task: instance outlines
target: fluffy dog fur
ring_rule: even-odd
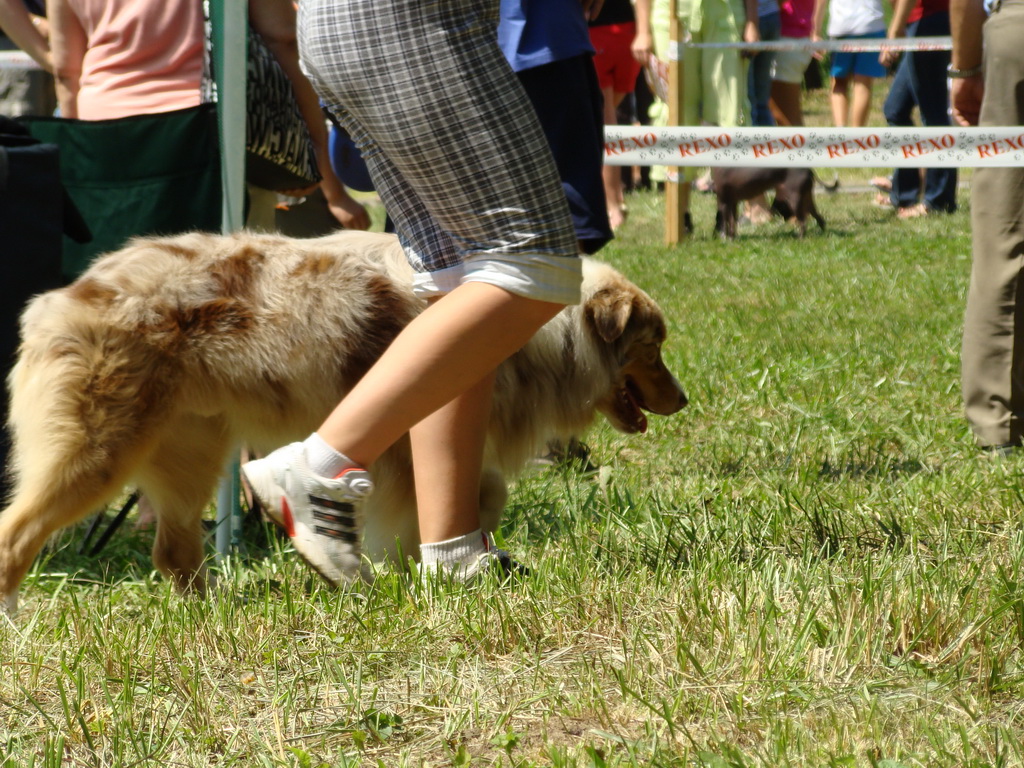
[[[157,513],[153,563],[183,591],[204,589],[201,517],[231,451],[243,442],[265,450],[307,436],[423,305],[410,290],[410,273],[397,241],[390,235],[351,232],[310,241],[244,233],[229,237],[200,234],[138,240],[100,259],[75,284],[35,297],[22,316],[20,356],[10,376],[13,494],[0,519],[0,604],[13,611],[20,582],[49,535],[100,508],[133,482],[149,497]],[[622,432],[641,432],[647,427],[642,409],[667,416],[687,404],[684,392],[663,363],[660,351],[667,330],[660,310],[650,298],[608,265],[586,260],[582,304],[566,308],[500,368],[481,490],[484,527],[496,528],[506,497],[506,483],[552,438],[580,434],[600,411]],[[408,446],[402,440],[372,468],[376,489],[367,504],[364,550],[375,558],[419,549]]]

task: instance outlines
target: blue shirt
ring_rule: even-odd
[[[586,20],[579,0],[500,0],[500,22],[498,28],[498,41],[506,58],[515,72],[593,52]]]

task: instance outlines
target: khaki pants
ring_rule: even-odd
[[[967,418],[981,446],[988,447],[1019,443],[1024,435],[1024,222],[1024,168],[986,168],[975,171],[972,187],[973,258],[962,347],[962,388]],[[1004,0],[984,25],[985,90],[980,118],[981,126],[1024,126],[1024,95],[1020,94],[1024,76],[1024,46],[1020,45],[1024,29],[1024,0]]]

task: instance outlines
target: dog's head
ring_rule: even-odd
[[[647,427],[646,411],[661,415],[671,415],[687,405],[687,397],[679,383],[666,366],[662,357],[662,346],[666,337],[666,325],[660,308],[649,296],[614,270],[597,262],[590,262],[587,268],[590,291],[585,288],[582,309],[586,329],[611,355],[615,372],[611,389],[598,401],[597,408],[617,430],[627,433],[645,432]]]

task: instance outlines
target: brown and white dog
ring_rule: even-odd
[[[230,453],[243,442],[266,450],[306,436],[317,426],[423,304],[411,292],[411,274],[396,239],[389,235],[347,232],[311,241],[244,233],[229,237],[199,234],[137,240],[101,258],[71,286],[37,296],[22,315],[20,355],[9,379],[14,491],[0,518],[0,607],[15,610],[19,584],[49,535],[100,508],[132,482],[151,500],[157,515],[153,563],[182,590],[204,589],[202,517]],[[506,479],[521,471],[550,439],[579,435],[600,412],[620,431],[634,433],[646,430],[644,410],[668,416],[687,404],[685,393],[661,360],[666,324],[656,302],[608,265],[586,260],[582,303],[562,310],[526,347],[500,366],[481,490],[484,528],[496,528],[506,499]],[[408,447],[402,440],[372,467],[376,490],[367,503],[364,549],[374,559],[401,551],[415,554],[419,546]]]

